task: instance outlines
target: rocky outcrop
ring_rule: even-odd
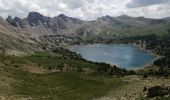
[[[150,87],[146,88],[146,86],[144,90],[146,92],[147,96],[147,97],[151,98],[161,96],[161,97],[166,95],[170,95],[170,86],[168,85],[157,85],[155,86]]]

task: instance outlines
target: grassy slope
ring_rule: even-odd
[[[94,74],[77,73],[73,72],[60,72],[45,74],[41,74],[31,73],[27,71],[22,71],[21,68],[23,64],[32,65],[38,65],[39,62],[43,62],[41,66],[46,66],[48,62],[48,66],[54,65],[58,63],[54,61],[58,59],[52,58],[40,58],[22,57],[8,56],[5,61],[5,66],[4,63],[0,63],[1,67],[0,84],[0,89],[4,91],[0,91],[0,98],[13,99],[27,98],[30,97],[33,99],[42,100],[51,100],[55,99],[60,100],[87,100],[100,97],[106,94],[111,90],[117,89],[119,86],[123,85],[124,82],[119,78],[110,78],[103,76],[101,76]],[[77,61],[74,61],[69,63],[79,64],[81,66],[91,66],[91,64]]]
[[[26,74],[20,75],[17,77],[22,79],[20,80],[24,80],[21,83],[15,86],[18,89],[17,94],[20,94],[28,97],[32,97],[37,99],[41,99],[45,98],[48,99],[75,100],[87,100],[104,95],[105,94],[110,90],[108,89],[115,88],[119,83],[120,85],[121,81],[120,79],[114,79],[108,80],[105,78],[99,77],[97,76],[73,73],[66,73],[62,72],[64,73],[57,73],[46,75],[40,75],[32,74],[34,75]]]
[[[94,64],[90,63],[77,60],[69,59],[62,59],[48,58],[33,57],[28,57],[25,59],[28,59],[33,62],[39,64],[40,64],[44,67],[49,67],[56,68],[58,65],[63,63],[64,64],[71,65],[76,67],[77,66],[81,66],[83,68],[94,68],[98,67]]]
[[[11,100],[17,100],[21,98],[28,98],[30,97],[35,100],[71,100],[91,100],[95,98],[100,100],[104,100],[109,99],[107,100],[114,99],[114,98],[118,99],[121,97],[123,97],[128,99],[133,98],[137,98],[141,99],[141,97],[140,97],[143,93],[142,91],[144,86],[151,86],[159,84],[170,84],[170,79],[157,78],[151,77],[147,79],[144,79],[140,76],[127,76],[123,78],[118,78],[102,76],[96,74],[90,73],[89,74],[72,72],[58,72],[46,74],[42,74],[30,73],[31,72],[21,70],[22,66],[23,68],[23,64],[26,65],[30,65],[39,68],[42,66],[45,67],[54,67],[61,63],[69,64],[73,64],[73,66],[76,66],[77,64],[82,67],[85,68],[97,67],[97,65],[77,60],[65,60],[53,58],[43,57],[31,57],[33,56],[28,57],[24,57],[8,56],[4,63],[0,58],[0,89],[4,91],[0,91],[0,98],[5,98]],[[41,66],[37,66],[40,64],[41,62]],[[3,57],[1,56],[0,56],[1,59]]]

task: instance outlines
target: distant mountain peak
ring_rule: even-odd
[[[9,15],[6,19],[6,21],[12,25],[12,26],[17,27],[17,25],[15,21],[13,20],[12,16]]]
[[[69,20],[73,21],[75,23],[79,23],[80,21],[80,19],[70,17],[63,14],[60,14],[60,16],[59,14],[57,18],[60,20],[62,20],[66,22]]]
[[[117,17],[122,18],[133,18],[127,15],[122,15]]]
[[[37,16],[43,16],[43,15],[37,12],[29,12],[28,17]]]
[[[106,15],[105,18],[107,18],[112,19],[113,17],[109,15]]]
[[[96,18],[98,19],[96,20],[100,20],[103,19],[101,20],[111,19],[114,17],[107,15],[105,16]]]
[[[28,15],[27,19],[29,23],[31,26],[38,25],[39,25],[40,22],[44,21],[44,20],[46,17],[41,14],[37,12],[30,12]]]
[[[18,17],[14,17],[14,19],[12,19],[16,22],[20,22],[18,21],[22,20]]]
[[[69,17],[63,14],[59,14],[61,15],[58,15],[58,17],[64,18]]]

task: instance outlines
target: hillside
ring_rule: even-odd
[[[37,35],[39,34],[34,34],[32,28],[31,29],[32,31],[27,30],[29,29],[23,29],[20,27],[16,27],[12,25],[14,24],[9,23],[5,20],[4,19],[0,19],[0,47],[5,50],[5,53],[13,55],[24,55],[31,54],[36,51],[44,51],[45,49],[48,50],[52,50],[52,48],[56,48],[60,45],[58,44],[62,44],[61,41],[63,40],[64,36],[58,36],[54,39],[49,38],[53,41],[56,41],[54,42],[50,42],[50,40],[44,40],[47,38],[43,37],[48,35],[49,34],[45,34],[42,36]],[[67,42],[67,37],[66,40]],[[64,41],[63,42],[64,44]]]
[[[19,29],[12,26],[2,19],[0,21],[0,46],[5,49],[6,52],[12,54],[20,54],[18,55],[22,54],[27,51],[28,52],[38,49],[37,44],[34,40],[31,39],[30,34],[25,33],[27,32],[21,32],[23,31]]]

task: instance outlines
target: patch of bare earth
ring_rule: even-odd
[[[48,70],[41,67],[38,67],[30,65],[24,65],[21,67],[23,71],[27,71],[31,73],[42,74],[48,74],[58,72],[58,70],[53,69],[55,70]]]

